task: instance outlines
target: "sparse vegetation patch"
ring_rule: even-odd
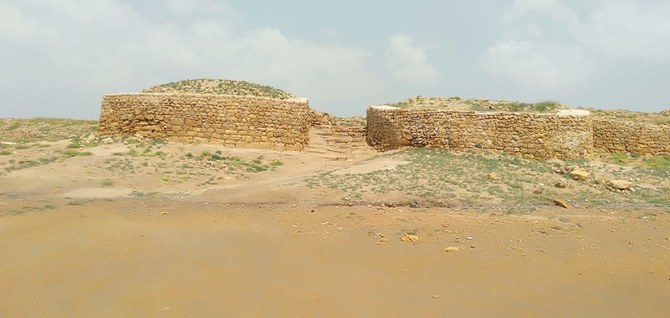
[[[670,198],[665,197],[662,189],[640,187],[633,192],[612,191],[607,185],[607,180],[616,179],[656,178],[661,183],[665,167],[665,159],[654,159],[660,162],[653,170],[642,166],[624,171],[618,170],[607,173],[588,160],[556,161],[529,160],[511,156],[499,155],[485,155],[469,153],[451,153],[447,150],[419,148],[380,157],[408,161],[408,164],[401,165],[391,170],[380,170],[369,173],[355,174],[339,174],[328,172],[304,179],[306,184],[310,188],[322,187],[341,190],[348,196],[361,199],[374,197],[374,194],[402,193],[420,198],[435,205],[460,205],[474,207],[530,210],[552,204],[553,198],[560,198],[572,205],[587,207],[640,205],[647,206],[670,206]],[[577,168],[600,172],[584,181],[576,181],[570,177],[569,171]]]
[[[226,80],[199,79],[193,80],[186,80],[159,85],[143,90],[143,93],[180,93],[203,94],[232,95],[266,97],[282,99],[295,98],[293,94],[268,86],[244,81]]]
[[[404,109],[419,108],[431,108],[449,110],[456,110],[486,112],[498,111],[515,112],[533,112],[544,113],[555,112],[562,109],[567,109],[567,106],[556,101],[543,101],[535,103],[531,103],[512,101],[496,100],[474,99],[463,99],[459,97],[451,97],[447,98],[439,97],[430,97],[416,96],[400,102],[392,103],[386,105]]]

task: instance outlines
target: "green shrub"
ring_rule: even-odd
[[[70,158],[78,156],[89,156],[93,155],[93,153],[86,151],[88,152],[82,152],[78,150],[74,149],[69,149],[62,153],[66,158]]]

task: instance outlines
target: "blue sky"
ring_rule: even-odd
[[[205,78],[239,79],[271,85],[308,98],[313,108],[341,116],[363,115],[369,105],[401,100],[415,95],[519,100],[524,101],[559,100],[572,106],[653,111],[670,109],[670,2],[663,0],[470,0],[395,0],[285,1],[223,0],[0,0],[0,117],[49,117],[98,118],[101,98],[105,93],[134,92],[156,84],[184,79]]]

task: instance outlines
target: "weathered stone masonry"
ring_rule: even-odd
[[[549,158],[553,157],[564,158],[587,156],[592,152],[592,128],[590,116],[574,116],[540,115],[524,113],[479,113],[468,111],[450,111],[430,109],[401,109],[382,106],[380,107],[369,107],[367,115],[367,140],[370,145],[380,150],[387,150],[405,147],[437,147],[451,149],[469,149],[478,148],[502,151],[513,154],[537,158]]]
[[[628,121],[612,119],[594,119],[594,147],[602,152],[613,153],[634,153],[643,155],[648,154],[670,154],[670,125],[658,125],[649,123]]]
[[[100,132],[107,135],[127,135],[159,138],[190,143],[197,142],[221,144],[226,146],[288,150],[302,150],[309,141],[311,110],[306,99],[280,99],[246,96],[196,94],[123,94],[107,95],[103,97],[100,124]]]
[[[351,140],[361,139],[364,133],[368,144],[378,150],[383,151],[406,147],[438,147],[450,149],[467,149],[478,148],[505,152],[516,155],[540,159],[555,158],[564,159],[588,157],[595,153],[670,154],[670,125],[659,125],[590,116],[588,112],[575,111],[555,114],[455,111],[435,109],[402,109],[385,106],[369,107],[367,114],[367,126],[363,129],[356,121],[349,125],[336,125],[337,131],[332,133],[351,135]],[[327,123],[330,127],[334,119],[311,110],[306,99],[280,99],[246,96],[171,93],[110,94],[103,97],[100,121],[100,130],[102,134],[152,137],[190,143],[211,143],[234,147],[264,148],[282,150],[302,150],[309,141],[309,128]]]
[[[383,151],[407,147],[437,147],[451,149],[470,149],[477,148],[494,150],[527,157],[541,159],[555,158],[564,159],[589,157],[594,153],[635,153],[644,155],[670,154],[670,126],[598,118],[594,118],[587,112],[579,111],[551,114],[519,113],[498,112],[494,113],[482,113],[467,111],[451,111],[435,109],[402,109],[385,106],[372,106],[367,111],[367,143],[377,149]]]

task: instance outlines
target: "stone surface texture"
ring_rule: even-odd
[[[636,153],[642,155],[670,154],[670,126],[596,118],[584,111],[549,113],[482,112],[445,110],[421,108],[413,109],[403,109],[386,106],[371,106],[367,112],[366,136],[368,144],[380,151],[385,151],[409,147],[436,147],[450,149],[477,149],[497,151],[535,159],[568,159],[592,157],[596,153]]]
[[[502,112],[484,113],[469,111],[453,111],[434,109],[401,109],[385,107],[369,107],[367,114],[367,142],[378,150],[384,151],[406,147],[437,147],[451,149],[478,149],[501,151],[511,154],[540,159],[553,158],[565,159],[590,156],[593,151],[593,126],[590,116],[579,115],[521,113]]]
[[[593,119],[594,131],[594,147],[600,151],[608,153],[633,153],[642,155],[652,154],[650,155],[670,154],[670,125],[661,125],[642,122],[638,122],[616,119]]]
[[[302,150],[309,141],[309,131],[313,117],[307,99],[278,99],[261,97],[205,94],[160,93],[141,93],[137,94],[117,94],[104,96],[102,100],[102,109],[100,119],[100,133],[108,135],[138,136],[165,139],[189,143],[207,143],[220,144],[231,147],[285,150]]]

